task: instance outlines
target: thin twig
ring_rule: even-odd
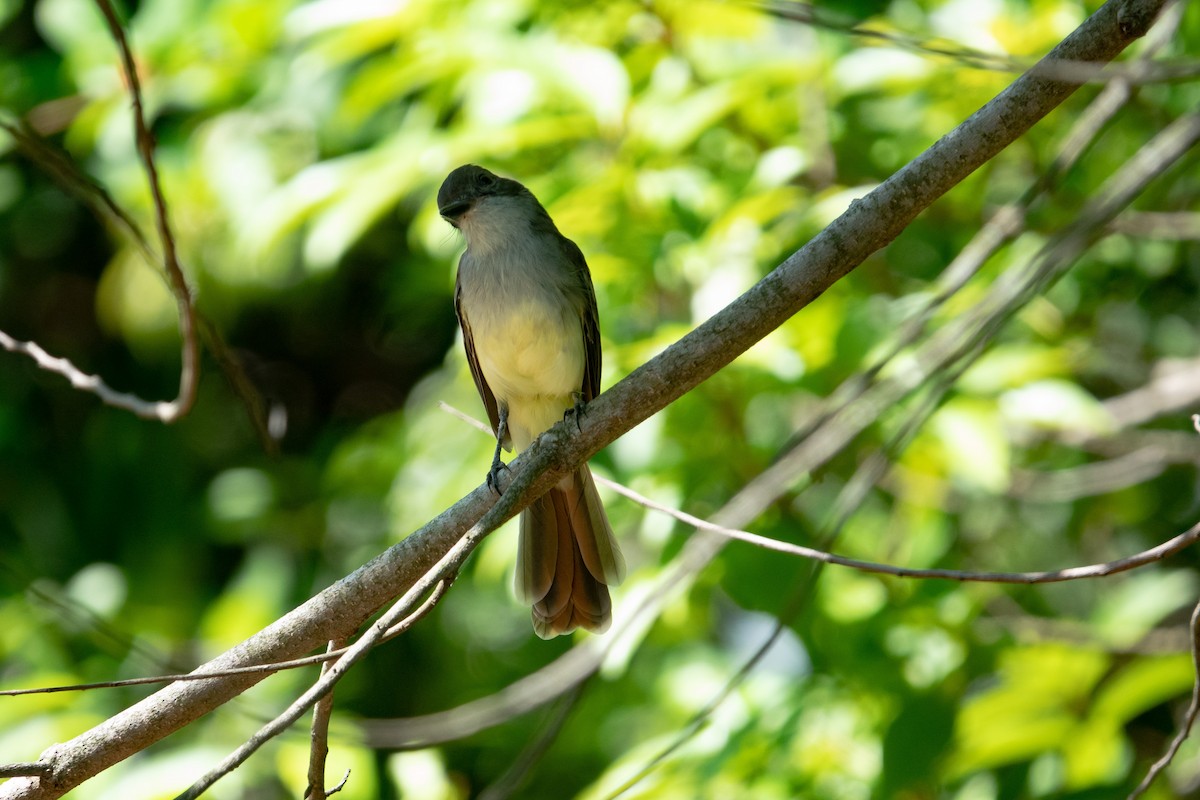
[[[19,763],[4,764],[0,765],[0,778],[33,777],[46,777],[52,770],[50,765],[38,762],[17,762]]]
[[[742,530],[727,528],[657,502],[596,474],[596,480],[624,496],[648,508],[671,516],[693,527],[771,550],[823,563],[851,568],[865,572],[903,578],[1015,584],[1038,584],[1097,578],[1138,568],[1159,561],[1184,549],[1200,539],[1200,524],[1155,547],[1118,560],[1052,571],[1012,572],[992,572],[940,569],[909,568],[851,558],[800,545],[784,542]]]
[[[868,367],[847,379],[830,394],[791,438],[788,444],[800,442],[851,402],[864,394],[905,349],[917,342],[936,313],[958,294],[999,249],[1022,233],[1029,211],[1050,193],[1079,160],[1103,128],[1130,99],[1133,94],[1127,82],[1115,82],[1105,87],[1089,105],[1068,131],[1049,166],[1026,189],[1018,200],[996,210],[939,276],[932,295],[924,305],[909,317]],[[1147,57],[1165,46],[1179,22],[1182,7],[1177,3],[1163,14],[1163,22],[1152,30],[1142,56]]]
[[[137,148],[145,170],[154,205],[165,270],[178,307],[180,331],[183,342],[179,393],[176,399],[167,403],[154,403],[154,416],[167,423],[175,421],[188,413],[194,403],[198,381],[198,344],[195,313],[191,293],[179,262],[174,238],[170,225],[167,204],[162,191],[154,155],[154,141],[146,122],[140,80],[135,62],[121,23],[109,0],[96,0],[120,52],[131,94]]]
[[[451,575],[456,574],[458,563],[454,558],[460,549],[456,547],[446,554],[422,579],[418,581],[341,656],[323,672],[317,681],[282,713],[262,727],[252,737],[175,799],[194,800],[221,778],[239,766],[263,745],[289,727],[317,702],[329,693],[345,673],[379,643],[392,627],[418,617],[425,605],[417,606],[418,600],[438,584],[452,582]]]
[[[681,553],[675,572],[665,577],[660,588],[650,593],[631,615],[620,615],[607,643],[595,638],[498,692],[445,711],[414,718],[367,721],[364,726],[369,746],[414,749],[460,739],[524,714],[573,689],[598,669],[605,655],[617,641],[635,626],[636,619],[654,615],[670,591],[697,572],[715,556],[723,543],[701,536],[693,537]],[[1160,546],[1119,561],[1051,573],[982,573],[946,570],[918,570],[860,561],[763,537],[704,520],[652,500],[627,487],[596,474],[596,480],[646,508],[664,513],[721,539],[734,538],[816,561],[902,577],[1023,583],[1037,583],[1098,577],[1138,567],[1167,557],[1200,538],[1200,525]],[[747,514],[743,496],[754,491],[749,485],[716,514],[725,518]],[[481,422],[444,402],[440,408],[485,433],[490,433]],[[1200,414],[1195,417],[1200,432]]]
[[[1196,674],[1190,704],[1182,722],[1166,753],[1153,764],[1142,781],[1129,796],[1129,800],[1135,800],[1143,794],[1172,761],[1182,744],[1188,737],[1200,710],[1200,602],[1193,611],[1190,622],[1192,659]]]
[[[328,797],[338,793],[346,787],[352,771],[348,768],[344,774],[340,782],[326,791],[325,794]]]
[[[308,787],[304,796],[313,800],[326,800],[328,793],[325,787],[326,761],[329,749],[328,744],[329,725],[332,716],[334,692],[330,691],[315,704],[310,733],[310,752],[308,776]],[[346,647],[346,640],[330,640],[327,649],[327,655]],[[323,666],[321,672],[322,678],[328,671],[331,663],[327,661]]]
[[[940,404],[942,399],[969,365],[981,354],[984,345],[980,342],[971,356],[963,358],[952,368],[938,374],[932,386],[884,448],[872,454],[852,476],[833,505],[822,541],[829,547],[872,488],[879,482],[896,456],[903,451]],[[775,621],[771,632],[710,700],[691,717],[666,746],[662,748],[635,773],[606,795],[606,800],[614,800],[637,785],[696,735],[715,711],[746,679],[755,666],[762,660],[796,618],[814,588],[821,565],[828,563],[850,566],[852,560],[822,552],[822,556],[799,584]],[[1098,566],[1095,576],[1073,570],[1037,574],[1037,583],[1092,577],[1122,571],[1127,567],[1115,563]],[[924,576],[905,570],[903,577],[948,577],[948,571],[926,571]],[[1015,582],[1001,578],[1015,578],[1017,574],[987,573],[984,579],[999,582]],[[697,519],[688,515],[686,521],[671,508],[667,513],[698,528]],[[603,482],[630,498],[633,493],[608,481]],[[1200,523],[1190,531],[1189,543],[1200,537]],[[715,532],[740,538],[747,532],[727,530]],[[1165,760],[1169,760],[1186,734],[1185,730]],[[1200,693],[1200,661],[1198,659],[1196,692]],[[969,573],[960,573],[957,579],[968,580],[981,576],[964,577]],[[1195,714],[1191,712],[1186,725],[1189,729]],[[1140,566],[1136,556],[1126,561]],[[899,574],[890,568],[886,574]],[[1022,574],[1022,580],[1035,574]]]
[[[1200,213],[1185,211],[1140,212],[1131,210],[1124,213],[1109,223],[1108,229],[1113,232],[1138,237],[1143,237],[1163,240],[1200,241]]]
[[[72,193],[90,208],[96,217],[108,220],[113,227],[125,233],[148,263],[159,264],[160,260],[138,223],[120,207],[105,189],[80,170],[79,166],[63,152],[43,139],[22,118],[11,121],[0,117],[0,128],[10,135],[21,152],[59,183],[64,190]],[[198,333],[231,387],[243,404],[265,452],[272,456],[278,452],[278,442],[269,432],[261,396],[246,375],[243,366],[212,324],[192,303]],[[160,419],[170,409],[159,409],[155,403],[115,391],[101,379],[72,369],[64,375],[78,388],[94,393],[106,404],[126,410],[147,419]],[[32,344],[8,338],[3,345],[12,352],[30,353],[15,346],[27,347]],[[52,366],[39,362],[43,369],[62,374],[64,359],[54,360],[47,356],[43,360],[57,361]],[[154,272],[171,291],[173,286],[164,271],[158,270]],[[81,374],[89,383],[96,382],[97,389],[77,384]]]
[[[949,58],[966,67],[994,72],[1019,73],[1033,69],[1035,65],[1032,59],[985,51],[941,38],[927,38],[869,27],[844,16],[839,16],[811,3],[794,0],[750,1],[746,5],[769,15],[815,28],[846,34],[870,42],[928,55]],[[1135,84],[1184,81],[1200,77],[1200,61],[1193,59],[1164,62],[1142,61],[1104,65],[1085,61],[1063,59],[1036,63],[1040,76],[1073,83],[1102,83],[1120,81]]]
[[[1021,572],[989,572],[962,570],[910,568],[856,559],[720,525],[651,499],[626,486],[596,473],[596,482],[648,509],[662,513],[699,530],[706,530],[726,538],[745,542],[763,548],[827,564],[846,567],[865,572],[903,578],[1015,584],[1031,584],[1060,582],[1101,577],[1126,571],[1159,561],[1185,548],[1200,539],[1200,523],[1189,530],[1157,546],[1119,560],[1053,571]],[[970,362],[966,361],[956,370],[940,375],[939,386],[914,414],[914,418],[925,420],[936,406],[935,400],[948,389],[950,383]],[[483,423],[445,402],[439,402],[440,409],[478,429],[488,432]],[[860,482],[864,486],[874,485],[883,474],[876,468]],[[838,500],[839,515],[844,516],[857,504]],[[915,431],[910,423],[902,428],[909,436]],[[1193,416],[1200,432],[1200,414]]]
[[[888,442],[864,461],[839,493],[822,527],[824,533],[819,537],[826,548],[831,548],[847,522],[887,471],[890,465],[907,447],[938,407],[946,394],[974,359],[965,359],[958,366],[940,374],[914,408],[910,409],[904,422],[889,438]],[[788,627],[795,621],[814,591],[823,563],[815,561],[799,578],[775,621],[771,632],[722,687],[677,733],[671,741],[644,764],[640,770],[607,795],[607,800],[614,800],[636,785],[697,734],[715,711],[745,680],[756,665],[766,656]],[[983,350],[979,347],[975,357]]]
[[[98,375],[86,374],[67,359],[50,355],[36,342],[18,340],[0,330],[0,346],[8,351],[29,356],[41,369],[64,376],[74,388],[94,394],[105,404],[128,411],[142,418],[159,420],[169,422],[179,417],[177,401],[147,401],[135,395],[111,389]]]
[[[186,415],[194,404],[198,380],[199,347],[196,330],[196,315],[190,291],[179,263],[168,217],[167,205],[162,192],[154,158],[154,143],[145,120],[141,86],[135,63],[121,24],[109,0],[96,0],[119,49],[132,100],[137,148],[145,169],[154,204],[168,283],[177,304],[182,343],[180,386],[175,400],[153,402],[110,388],[99,376],[86,374],[67,359],[52,356],[35,342],[18,340],[0,330],[0,346],[9,351],[29,356],[43,369],[64,376],[75,388],[95,394],[105,404],[128,411],[140,417],[170,423]],[[52,174],[65,179],[61,160],[46,154],[53,152],[46,148],[37,149],[35,139],[19,126],[6,123],[2,126],[26,149],[33,148],[43,157],[38,162],[48,165]],[[102,190],[89,195],[109,215],[131,230],[140,247],[148,249],[144,238],[132,222]]]
[[[344,647],[336,650],[306,657],[259,665],[254,665],[209,672],[193,672],[184,674],[162,675],[102,682],[19,689],[0,690],[0,696],[17,696],[91,690],[106,688],[117,688],[140,685],[209,680],[252,674],[271,673],[325,663],[344,655],[349,648]],[[416,612],[387,631],[379,643],[386,642],[408,630],[431,610],[443,597],[451,584],[451,580],[442,580]]]
[[[1200,357],[1186,361],[1166,360],[1154,365],[1149,382],[1125,393],[1105,400],[1103,406],[1119,427],[1133,427],[1170,413],[1175,413],[1194,406],[1200,401]]]
[[[1167,768],[1188,736],[1200,711],[1200,602],[1194,610],[1190,620],[1191,646],[1195,676],[1191,700],[1180,727],[1165,754],[1153,764],[1144,778],[1129,796],[1129,800],[1135,800],[1147,791],[1160,774]],[[1200,414],[1192,414],[1192,420],[1196,431],[1200,434]]]
[[[119,206],[106,189],[84,174],[72,159],[62,151],[45,140],[22,119],[9,120],[0,118],[0,128],[9,134],[20,151],[54,179],[65,190],[73,193],[89,206],[97,217],[105,218],[116,227],[123,229],[136,245],[148,262],[157,262],[158,258],[137,222]]]
[[[444,401],[439,401],[438,404],[439,409],[464,422],[482,432],[490,436],[495,436],[490,428],[484,423],[472,416],[449,404]]]
[[[181,674],[171,674],[98,682],[17,689],[0,690],[0,697],[59,693],[166,683],[204,681],[244,675],[270,673],[320,664],[337,657],[343,653],[323,653],[318,655],[261,665],[254,665],[209,672],[196,672]]]

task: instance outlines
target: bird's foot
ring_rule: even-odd
[[[488,487],[498,495],[502,495],[499,482],[501,472],[510,470],[508,465],[502,462],[498,451],[487,474],[486,481]]]
[[[586,404],[580,391],[572,393],[573,406],[565,411],[563,417],[564,421],[575,420],[577,431],[581,431],[581,421],[583,416],[586,411]]]

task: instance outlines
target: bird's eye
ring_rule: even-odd
[[[479,186],[483,188],[490,188],[495,185],[496,179],[493,175],[486,173],[482,173],[478,179]]]

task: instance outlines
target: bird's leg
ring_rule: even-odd
[[[507,420],[508,414],[507,404],[500,404],[498,408],[498,421],[496,433],[497,442],[492,462],[486,479],[487,485],[498,495],[502,494],[499,487],[499,475],[501,470],[507,470],[508,466],[501,461],[501,452],[508,430]]]
[[[584,401],[582,392],[572,392],[571,396],[573,401],[573,406],[564,412],[564,421],[572,418],[576,421],[577,430],[581,432],[581,420],[586,410],[586,404]]]

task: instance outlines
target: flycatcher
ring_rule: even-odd
[[[455,302],[471,372],[498,441],[487,482],[493,486],[502,464],[500,449],[521,451],[573,409],[576,414],[599,393],[601,362],[597,304],[589,270],[579,247],[560,233],[544,208],[523,185],[474,165],[464,165],[449,173],[436,198],[441,216],[464,234],[467,244],[457,272]],[[621,581],[625,566],[587,464],[583,464],[521,513],[516,580],[517,597],[531,605],[534,631],[544,639],[582,628],[602,633],[611,623],[611,603],[608,587]]]

